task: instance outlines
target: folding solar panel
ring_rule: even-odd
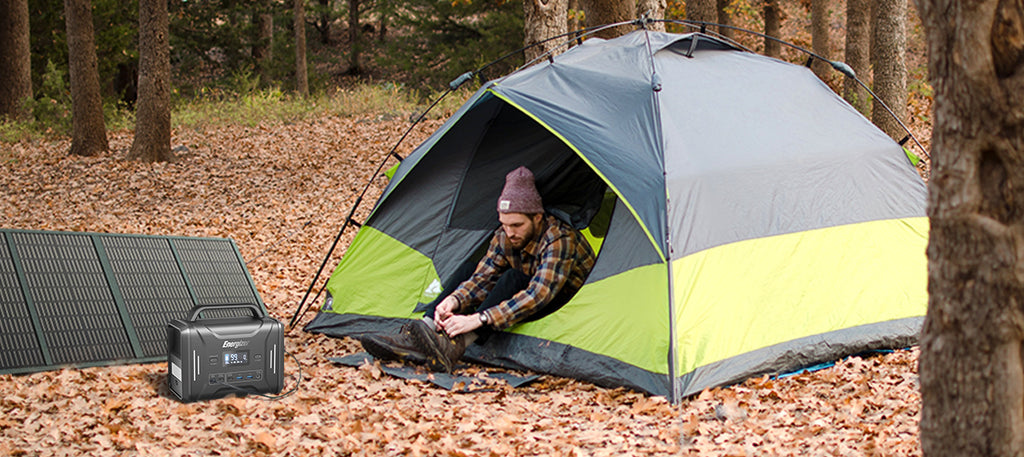
[[[66,366],[84,366],[161,361],[167,359],[166,327],[170,320],[184,318],[194,305],[252,303],[266,310],[236,246],[231,239],[33,231],[0,229],[0,374],[41,371]],[[231,315],[232,311],[218,311],[224,315]]]

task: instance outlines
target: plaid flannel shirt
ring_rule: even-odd
[[[582,286],[595,261],[595,256],[589,244],[580,233],[553,216],[546,214],[541,223],[541,234],[520,250],[512,248],[503,229],[499,228],[493,237],[487,252],[471,277],[460,285],[452,294],[459,302],[459,311],[465,312],[473,309],[483,302],[503,272],[510,268],[514,268],[531,277],[528,287],[496,306],[483,311],[489,324],[496,329],[503,330],[523,320],[549,303],[563,290],[574,293]]]

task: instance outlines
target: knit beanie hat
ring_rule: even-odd
[[[530,170],[523,165],[506,175],[506,182],[498,201],[498,213],[522,213],[526,214],[543,213],[544,211],[541,197],[536,189],[534,176]]]

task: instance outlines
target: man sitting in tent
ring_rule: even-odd
[[[427,306],[423,319],[406,324],[395,336],[368,335],[360,338],[363,347],[376,358],[426,364],[433,371],[451,372],[467,346],[475,341],[483,342],[493,331],[506,329],[520,322],[537,319],[553,312],[566,303],[582,286],[595,262],[595,254],[583,235],[564,222],[545,212],[532,172],[527,167],[520,167],[508,173],[497,207],[501,227],[496,231],[484,256],[474,268],[471,262],[457,272],[437,300]]]

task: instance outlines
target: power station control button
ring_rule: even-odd
[[[216,356],[210,356],[208,360],[210,365],[213,366],[217,365],[218,361],[218,357]]]

